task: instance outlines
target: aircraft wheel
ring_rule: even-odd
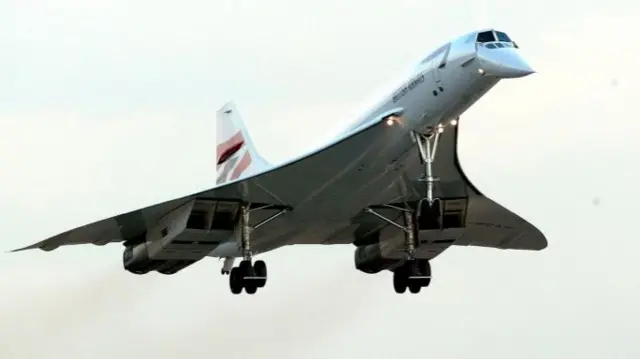
[[[243,276],[247,274],[252,268],[251,262],[248,260],[242,260],[239,265],[238,267]]]
[[[260,288],[264,287],[266,283],[267,273],[267,267],[265,262],[261,260],[259,260],[254,263],[253,268],[254,272],[257,277],[262,277],[266,278],[264,279],[257,280],[257,287]]]
[[[254,270],[251,262],[247,260],[243,260],[240,264],[238,268],[240,274],[242,278],[242,283],[247,294],[252,294],[256,293],[257,289],[257,281],[253,279],[249,279],[246,277],[251,277],[255,276]]]
[[[256,285],[255,281],[251,280],[247,281],[245,281],[244,285],[246,293],[249,294],[254,294],[256,293],[258,288]]]
[[[420,292],[422,287],[421,283],[415,280],[413,280],[409,282],[408,287],[410,292],[414,294],[416,294]]]
[[[431,268],[430,263],[429,261],[425,261],[424,267],[423,270],[423,275],[430,277],[428,278],[422,279],[420,284],[421,284],[422,287],[428,287],[431,281]]]
[[[240,271],[238,267],[234,267],[230,272],[229,278],[229,282],[231,293],[236,295],[241,293],[243,288],[243,279],[240,273]]]
[[[395,292],[399,294],[405,293],[405,292],[407,288],[407,284],[408,278],[405,272],[401,269],[397,269],[397,270],[393,272],[393,284]]]

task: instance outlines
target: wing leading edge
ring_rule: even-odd
[[[449,136],[445,136],[445,146],[449,146],[449,152],[454,156],[453,163],[457,171],[470,190],[466,219],[467,229],[454,244],[459,245],[467,245],[502,249],[533,250],[537,251],[545,249],[548,244],[546,237],[539,229],[515,213],[482,194],[466,175],[462,167],[457,149],[458,145],[459,125]]]
[[[84,244],[104,245],[108,243],[137,240],[161,221],[163,217],[184,205],[195,200],[251,203],[257,206],[293,207],[297,204],[309,200],[313,193],[313,189],[321,188],[339,173],[353,165],[355,156],[361,156],[360,152],[364,149],[384,132],[383,126],[379,125],[391,114],[402,114],[403,108],[396,108],[380,114],[372,121],[366,123],[317,150],[289,161],[279,166],[269,167],[246,178],[240,178],[211,189],[131,211],[75,228],[25,247],[12,250],[12,252],[34,249],[50,251],[62,246]]]
[[[458,145],[459,123],[450,130],[444,131],[441,135],[435,159],[433,163],[433,172],[437,174],[438,180],[435,190],[435,197],[443,201],[445,215],[457,217],[456,221],[464,224],[436,230],[421,230],[419,235],[420,247],[418,251],[421,258],[432,259],[452,245],[485,247],[489,248],[538,251],[546,248],[548,243],[543,233],[529,222],[485,195],[474,185],[464,172],[458,154]],[[403,198],[401,202],[395,202],[388,196],[376,198],[374,208],[388,218],[402,223],[402,213],[384,207],[390,203],[397,207],[403,207],[402,201],[416,203],[423,198],[425,183],[414,179],[420,178],[423,171],[417,151],[413,151],[404,161],[403,165],[408,195]],[[404,255],[404,238],[397,229],[380,219],[366,214],[358,217],[360,238],[377,231],[382,231],[387,250],[386,256],[402,259]]]

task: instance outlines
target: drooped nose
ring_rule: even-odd
[[[488,48],[484,46],[478,46],[478,58],[480,62],[480,67],[485,74],[495,76],[501,78],[517,78],[526,76],[535,73],[535,72],[519,53],[518,49],[512,47],[496,48]]]

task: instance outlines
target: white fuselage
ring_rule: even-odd
[[[446,123],[459,117],[501,79],[525,76],[533,72],[519,56],[517,48],[513,47],[487,50],[483,45],[476,42],[476,32],[461,37],[439,48],[421,62],[397,85],[359,118],[346,128],[340,137],[348,137],[351,133],[380,119],[381,114],[402,108],[402,116],[392,125],[402,128],[381,139],[379,143],[372,143],[349,166],[354,168],[366,163],[358,177],[339,174],[332,180],[335,186],[320,189],[328,200],[324,201],[310,196],[307,201],[297,203],[295,211],[282,217],[282,223],[271,230],[278,235],[272,235],[266,231],[252,237],[255,251],[262,252],[290,244],[331,241],[330,236],[343,232],[349,226],[349,222],[371,199],[342,193],[340,189],[379,186],[375,181],[391,166],[404,165],[403,160],[415,147],[409,134],[413,131],[422,132],[428,127]],[[232,238],[228,243],[222,243],[209,255],[217,257],[232,257],[241,255],[236,240]],[[325,218],[321,227],[310,223],[309,218]],[[335,198],[342,198],[340,205],[336,204]],[[336,193],[331,192],[331,188],[336,188]],[[370,184],[365,178],[370,178]]]
[[[481,65],[479,61],[472,61],[476,55],[476,41],[464,42],[462,38],[441,47],[416,66],[397,84],[393,85],[392,89],[360,118],[346,129],[345,134],[377,119],[380,113],[399,107],[404,109],[403,119],[407,131],[420,129],[448,119],[457,117],[476,101],[500,79],[493,76],[486,76],[478,72]],[[440,66],[443,60],[447,60],[444,68]]]

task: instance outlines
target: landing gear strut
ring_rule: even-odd
[[[240,294],[243,289],[249,294],[255,294],[258,288],[262,288],[266,285],[267,277],[267,267],[265,262],[261,260],[256,261],[252,263],[251,232],[261,226],[262,226],[290,210],[285,208],[260,222],[252,226],[249,224],[250,212],[263,209],[271,208],[271,206],[265,206],[252,209],[247,205],[242,205],[240,209],[241,213],[240,223],[241,227],[241,246],[243,259],[237,267],[231,268],[233,265],[234,258],[226,258],[225,263],[222,270],[222,274],[229,274],[229,281],[230,291],[234,294]]]
[[[444,129],[443,125],[439,125],[430,129],[427,134],[421,134],[415,131],[411,132],[411,135],[418,148],[420,156],[421,162],[424,166],[424,171],[423,178],[419,179],[427,183],[427,197],[422,199],[421,201],[426,199],[431,207],[436,199],[434,196],[433,191],[435,184],[440,179],[433,176],[432,165],[435,159],[438,144],[440,136]],[[420,208],[420,203],[417,207]]]
[[[394,270],[393,279],[394,290],[398,293],[404,293],[408,287],[410,293],[419,293],[422,287],[427,287],[431,281],[431,267],[428,259],[416,259],[416,252],[420,229],[442,229],[442,217],[443,209],[439,198],[434,195],[434,186],[440,179],[434,176],[432,166],[434,162],[441,133],[445,130],[443,125],[438,125],[424,134],[411,131],[411,136],[418,148],[421,162],[424,166],[424,171],[420,181],[426,182],[426,197],[420,199],[413,210],[407,204],[403,207],[388,204],[381,207],[403,211],[405,225],[403,226],[367,207],[365,211],[404,231],[405,235],[405,246],[406,258],[403,264]]]
[[[431,268],[428,259],[419,259],[415,257],[418,242],[417,238],[419,233],[417,224],[415,220],[416,212],[403,208],[390,205],[386,205],[385,207],[403,211],[405,220],[405,226],[400,225],[394,221],[387,218],[381,215],[370,208],[364,209],[369,213],[401,229],[405,232],[405,259],[404,263],[393,271],[393,284],[395,292],[400,294],[405,292],[408,287],[411,293],[419,293],[422,287],[426,287],[430,284],[431,278]]]
[[[226,257],[224,262],[223,267],[221,270],[221,274],[224,275],[229,275],[235,261],[235,258],[233,257]]]

